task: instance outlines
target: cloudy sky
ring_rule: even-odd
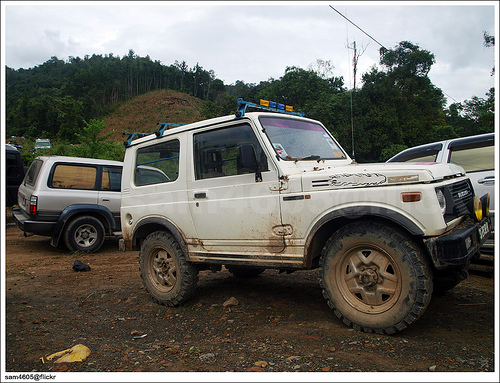
[[[490,74],[494,64],[495,48],[485,48],[483,44],[483,31],[496,36],[498,7],[495,2],[336,2],[294,2],[290,1],[266,2],[161,2],[44,2],[2,1],[2,63],[14,69],[29,68],[42,64],[53,56],[63,60],[95,54],[112,54],[122,57],[131,49],[139,56],[149,56],[165,65],[184,60],[191,68],[197,63],[207,70],[213,70],[218,78],[229,84],[239,80],[250,84],[283,76],[286,66],[296,66],[306,69],[319,59],[329,61],[334,65],[333,76],[343,76],[347,87],[352,87],[352,51],[346,48],[355,41],[358,48],[365,51],[359,58],[357,85],[360,75],[379,63],[379,44],[391,49],[402,41],[407,40],[434,54],[436,61],[429,74],[431,81],[449,97],[449,102],[461,102],[474,96],[485,98],[485,94],[496,82]],[[331,7],[350,19],[357,27],[349,22]]]

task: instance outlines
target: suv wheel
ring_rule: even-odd
[[[336,315],[347,325],[359,330],[381,334],[393,334],[404,329],[422,315],[430,302],[433,287],[432,273],[422,251],[406,236],[390,227],[371,222],[358,222],[343,227],[331,237],[323,249],[321,261],[323,294]]]
[[[186,301],[194,294],[198,277],[198,269],[186,260],[184,254],[176,240],[169,233],[163,232],[156,232],[149,235],[142,244],[139,255],[140,273],[145,287],[156,302],[170,306],[176,306]]]
[[[82,216],[76,218],[70,222],[65,230],[64,239],[65,243],[69,250],[76,251],[95,252],[101,247],[104,241],[105,233],[104,227],[100,220],[94,217],[88,216]]]

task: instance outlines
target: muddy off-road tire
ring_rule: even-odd
[[[265,269],[256,268],[248,267],[232,266],[228,266],[228,271],[236,277],[238,278],[249,279],[257,277],[265,271]]]
[[[423,314],[431,299],[433,286],[432,272],[422,251],[406,235],[391,227],[367,221],[349,224],[337,231],[327,242],[322,252],[321,263],[321,284],[324,296],[335,313],[345,324],[357,330],[392,335],[404,329]]]
[[[155,301],[161,304],[171,306],[177,306],[183,303],[193,296],[198,278],[198,269],[186,260],[184,254],[176,240],[169,233],[163,232],[156,232],[149,235],[142,244],[139,255],[140,274],[145,287]]]
[[[64,232],[64,242],[67,248],[71,251],[81,251],[90,253],[98,250],[103,244],[105,237],[105,230],[103,225],[99,219],[91,216],[80,216],[69,222]]]

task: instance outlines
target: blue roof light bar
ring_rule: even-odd
[[[286,114],[299,116],[303,117],[305,113],[293,112],[293,107],[286,105],[274,102],[275,101],[260,100],[260,104],[258,106],[257,104],[245,101],[241,98],[237,100],[238,104],[238,108],[235,114],[236,118],[240,118],[243,117],[246,111],[247,107],[251,107],[264,110],[273,112],[277,112]]]

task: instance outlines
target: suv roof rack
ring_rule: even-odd
[[[173,123],[161,123],[161,122],[157,124],[160,125],[160,129],[159,129],[152,133],[132,132],[124,132],[123,135],[128,135],[128,138],[124,141],[124,145],[126,149],[127,148],[131,145],[132,140],[136,137],[138,138],[147,136],[153,134],[155,134],[157,138],[162,137],[163,134],[165,130],[167,130],[171,127],[175,127],[184,125],[185,124]]]
[[[293,107],[271,101],[260,99],[258,106],[257,104],[245,101],[241,98],[237,100],[238,104],[238,108],[235,114],[236,118],[242,118],[246,111],[247,107],[251,107],[268,111],[282,113],[286,114],[299,116],[303,117],[305,113],[293,112]]]

